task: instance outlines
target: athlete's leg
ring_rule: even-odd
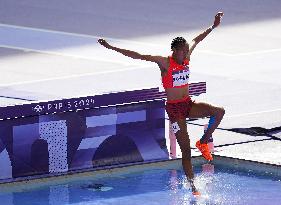
[[[206,130],[204,130],[204,134],[205,132],[205,131],[211,127],[214,123],[215,121],[215,117],[213,116],[211,116],[209,120],[208,125]],[[214,142],[213,141],[212,135],[211,135],[208,141],[208,143],[210,142]]]
[[[173,130],[176,136],[177,141],[180,147],[182,154],[182,163],[183,169],[191,185],[193,193],[197,191],[193,183],[193,180],[194,176],[191,161],[191,155],[190,140],[188,135],[186,123],[186,119],[178,119],[180,120],[172,121],[171,120]]]
[[[215,106],[205,103],[201,103],[194,102],[189,113],[189,117],[192,118],[198,118],[207,117],[211,117],[212,121],[208,127],[208,128],[201,139],[200,140],[201,143],[207,143],[210,137],[214,131],[218,126],[220,123],[225,113],[225,112],[224,108]]]

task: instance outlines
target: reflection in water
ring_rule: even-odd
[[[90,183],[92,184],[82,185],[81,188],[84,189],[95,191],[108,191],[113,189],[113,187],[109,187],[104,185],[105,184],[97,183]]]
[[[49,202],[50,205],[65,204],[69,204],[69,188],[67,184],[65,185],[60,185],[52,186],[50,187]]]

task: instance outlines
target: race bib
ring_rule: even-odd
[[[178,86],[180,86],[188,84],[189,80],[189,76],[190,72],[189,69],[185,69],[183,70],[178,71],[174,71],[172,72],[173,80],[173,87]]]
[[[177,122],[175,122],[171,125],[172,127],[172,129],[175,135],[180,129],[180,128]]]

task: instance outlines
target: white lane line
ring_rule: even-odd
[[[64,57],[70,57],[70,58],[83,60],[94,61],[106,62],[111,63],[118,64],[126,66],[133,65],[130,63],[125,62],[127,61],[114,60],[110,60],[110,58],[104,59],[105,58],[95,57],[94,56],[90,57],[79,55],[66,53],[58,52],[47,50],[41,50],[29,48],[24,47],[8,46],[4,45],[0,45],[1,48],[5,48],[9,49],[18,50],[26,52],[31,52],[44,54],[53,55]]]
[[[101,37],[95,36],[84,34],[80,34],[67,32],[51,30],[47,29],[43,29],[31,27],[20,26],[8,24],[4,24],[0,23],[0,27],[12,28],[24,30],[34,31],[50,33],[56,34],[60,34],[73,36],[82,37],[83,37],[91,38],[96,39]]]
[[[96,61],[101,61],[105,62],[118,63],[124,65],[132,65],[132,62],[126,61],[124,57],[120,54],[116,55],[112,52],[108,52],[105,48],[98,44],[97,39],[98,41],[99,36],[94,36],[82,34],[77,34],[65,32],[48,30],[44,29],[31,28],[19,26],[0,24],[0,34],[3,38],[0,39],[1,47],[13,49],[26,51],[30,51],[38,53],[48,54],[85,60]],[[118,39],[108,38],[116,42],[121,42],[125,43],[128,42],[136,44],[146,45],[148,44],[133,41],[129,41],[123,40]],[[133,64],[139,64],[138,62]]]
[[[269,110],[256,112],[248,113],[239,114],[227,116],[223,117],[226,118],[231,118],[242,117],[246,116],[255,115],[261,114],[268,113],[278,112],[281,111],[281,107],[280,109]]]
[[[150,67],[151,66],[136,66],[128,68],[124,68],[120,69],[120,66],[117,66],[117,69],[105,71],[100,71],[93,73],[87,73],[83,74],[71,75],[60,77],[49,78],[37,80],[28,81],[24,81],[15,83],[7,84],[0,84],[0,90],[2,86],[3,87],[6,87],[20,85],[32,84],[35,83],[44,82],[57,80],[61,80],[66,79],[83,77],[100,75],[112,73],[115,73],[128,71],[137,70]]]
[[[209,54],[216,55],[218,55],[232,57],[246,56],[255,55],[259,55],[268,53],[272,53],[281,52],[281,48],[277,48],[275,49],[259,50],[254,51],[250,52],[245,52],[230,54],[232,53],[224,53],[208,50],[198,50],[197,52]]]
[[[1,24],[0,22],[0,28],[2,27],[3,29],[7,28],[11,28],[21,30],[39,32],[47,33],[52,34],[64,35],[70,37],[74,37],[83,38],[91,40],[95,40],[95,43],[99,38],[103,38],[100,36],[91,35],[85,34],[80,34],[68,32],[51,30],[47,29],[43,29],[30,27],[19,26],[6,24]],[[218,55],[232,57],[243,56],[254,55],[258,55],[267,53],[271,53],[280,52],[281,48],[274,48],[276,49],[258,50],[250,52],[238,53],[232,53],[220,52],[208,50],[202,50],[198,49],[197,52],[205,53],[214,55]],[[2,47],[18,49],[23,50],[27,50],[35,52],[46,53],[56,55],[58,55],[82,59],[93,60],[93,58],[79,55],[63,54],[60,52],[47,51],[43,49],[33,49],[27,46],[25,47],[6,45],[2,45]],[[116,42],[130,43],[137,44],[144,46],[163,47],[163,45],[152,43],[141,42],[132,40],[127,40],[121,39],[104,37],[108,40]],[[15,34],[14,32],[13,37]]]
[[[62,52],[58,52],[47,50],[49,51],[43,50],[35,49],[24,47],[12,46],[4,45],[0,45],[0,47],[9,49],[20,50],[26,52],[42,53],[43,54],[53,55],[65,57],[71,57],[71,58],[84,60],[95,61],[105,62],[116,63],[124,65],[131,65],[131,63],[126,63],[125,61],[113,60],[98,58],[92,57],[88,57],[80,55],[68,54]],[[201,53],[205,53],[213,55],[218,55],[232,57],[241,56],[245,56],[262,54],[278,52],[281,52],[281,48],[279,49],[273,49],[258,51],[248,52],[244,53],[232,54],[223,53],[207,50],[198,50],[197,52]],[[142,44],[139,42],[138,42],[138,43]],[[155,43],[154,46],[156,46]]]
[[[276,49],[260,50],[249,52],[242,53],[232,54],[232,56],[244,56],[253,55],[257,55],[269,53],[281,52],[281,48],[276,48]]]
[[[131,40],[120,39],[107,37],[97,36],[96,35],[82,34],[68,32],[52,30],[47,29],[43,29],[31,27],[20,26],[8,24],[4,24],[0,23],[0,27],[4,27],[18,29],[32,31],[48,33],[54,34],[69,35],[67,36],[77,37],[88,38],[97,40],[101,38],[105,38],[108,40],[123,42],[133,43],[136,44],[144,45],[157,46],[161,46],[155,44],[142,42]]]

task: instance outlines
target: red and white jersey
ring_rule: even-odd
[[[189,81],[189,76],[190,72],[189,67],[189,61],[186,59],[182,65],[178,64],[170,55],[169,57],[169,67],[167,72],[166,75],[162,76],[162,83],[164,88],[177,88],[187,86]]]

